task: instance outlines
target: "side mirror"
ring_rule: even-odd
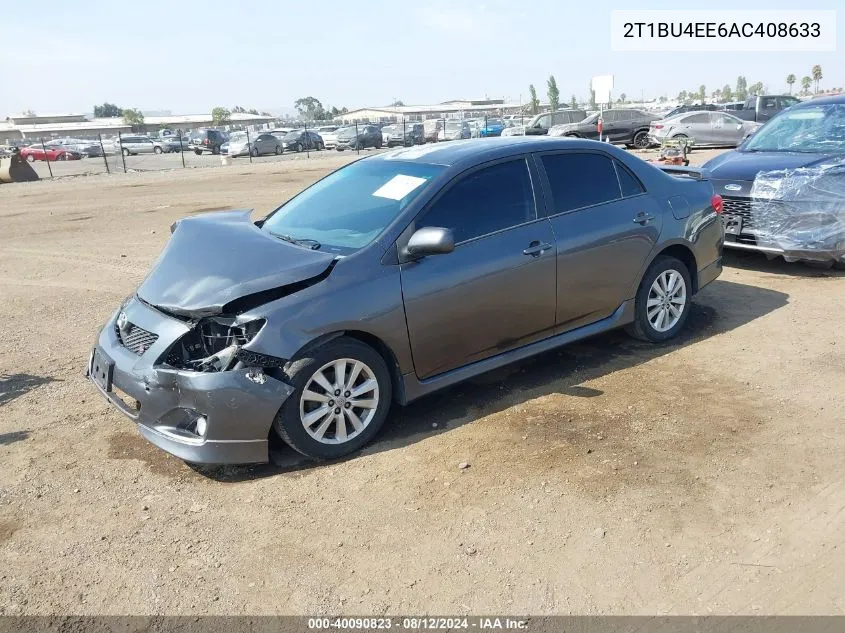
[[[402,257],[405,261],[409,261],[433,255],[453,253],[455,246],[453,232],[449,229],[438,227],[425,227],[414,232],[407,245],[402,251]]]

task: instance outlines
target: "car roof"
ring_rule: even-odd
[[[820,97],[801,102],[792,106],[791,109],[809,106],[813,106],[823,104],[845,104],[845,93],[840,95],[835,95],[824,97]]]
[[[468,166],[528,152],[564,149],[598,149],[615,154],[614,148],[606,143],[591,140],[537,135],[538,136],[513,136],[488,138],[481,142],[471,139],[453,141],[441,144],[432,144],[399,149],[370,157],[364,160],[402,160],[446,166]]]

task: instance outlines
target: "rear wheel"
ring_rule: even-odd
[[[129,156],[130,153],[128,149],[124,148],[122,151],[124,157]]]
[[[294,360],[285,371],[295,389],[282,406],[274,422],[274,428],[283,440],[298,452],[315,459],[334,459],[358,450],[373,438],[384,422],[390,407],[392,390],[390,374],[384,359],[370,347],[354,339],[341,337],[308,352],[301,358]]]
[[[646,149],[650,144],[647,132],[642,130],[635,134],[632,140],[634,147],[638,149]]]
[[[37,159],[36,158],[34,154],[29,154],[28,156],[27,154],[26,160],[29,162],[33,162]]]
[[[198,149],[194,150],[194,151],[196,155],[200,155],[202,154],[202,150]]]
[[[154,153],[157,154],[161,154],[163,151],[161,147],[156,146],[155,148],[154,146]]]
[[[681,330],[688,316],[692,293],[690,274],[685,264],[674,257],[663,255],[656,258],[643,277],[635,298],[635,319],[626,329],[635,338],[651,342],[661,342],[675,337]]]
[[[277,145],[275,148],[275,154],[278,155],[282,153],[282,149],[281,147]]]
[[[301,152],[303,151],[303,147],[301,143],[297,142],[294,148],[297,153]]]

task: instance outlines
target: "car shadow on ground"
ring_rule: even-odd
[[[621,330],[612,331],[484,374],[416,401],[406,407],[394,406],[382,430],[372,444],[344,459],[353,459],[362,454],[371,454],[402,447],[451,430],[478,419],[535,398],[554,393],[587,398],[603,395],[601,391],[583,384],[609,373],[635,366],[695,343],[734,329],[785,306],[789,296],[777,291],[718,279],[695,297],[684,329],[678,337],[667,343],[651,344],[635,340]],[[237,482],[305,469],[318,468],[330,462],[316,462],[305,458],[286,446],[280,441],[271,443],[271,464],[251,466],[194,467],[197,472],[220,482]]]
[[[48,377],[36,376],[28,374],[12,374],[10,375],[0,375],[0,406],[7,404],[7,403],[41,385],[54,381],[55,379]]]
[[[825,265],[819,266],[804,262],[787,262],[781,257],[767,258],[763,253],[737,250],[725,250],[723,256],[723,265],[727,267],[794,277],[811,278],[832,278],[845,277],[845,271],[829,268]]]

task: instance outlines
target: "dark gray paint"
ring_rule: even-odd
[[[373,243],[349,256],[340,258],[270,238],[246,220],[246,212],[212,214],[181,221],[158,263],[137,292],[145,302],[194,319],[220,311],[229,301],[244,295],[313,278],[336,261],[326,279],[238,315],[240,323],[263,318],[267,324],[245,348],[289,360],[304,348],[346,332],[376,343],[395,373],[397,401],[404,403],[458,381],[548,349],[628,323],[633,319],[633,298],[642,275],[655,256],[668,247],[683,247],[694,258],[693,283],[700,288],[719,275],[723,228],[709,201],[713,191],[708,181],[674,178],[609,144],[541,137],[509,137],[405,149],[364,160],[417,160],[447,166]],[[153,364],[169,345],[194,325],[134,300],[126,308],[129,320],[159,335],[159,340],[140,358],[121,348],[113,335],[116,312],[101,331],[97,344],[116,362],[115,385],[142,402],[141,430],[155,444],[190,461],[230,462],[267,461],[266,442],[274,414],[293,388],[278,380],[246,385],[243,370],[198,375],[159,368]],[[538,219],[523,225],[456,245],[454,252],[400,264],[399,256],[414,230],[414,220],[445,186],[481,164],[522,155],[529,158]],[[541,163],[530,157],[544,151],[600,151],[626,164],[648,190],[648,194],[555,216],[547,206]],[[186,444],[161,430],[155,417],[180,402],[182,406],[201,404],[210,407],[209,440],[200,445]],[[677,221],[667,200],[681,195],[690,206],[689,216]],[[534,256],[524,253],[536,241],[554,246]],[[634,222],[641,212],[655,217],[651,222]]]

